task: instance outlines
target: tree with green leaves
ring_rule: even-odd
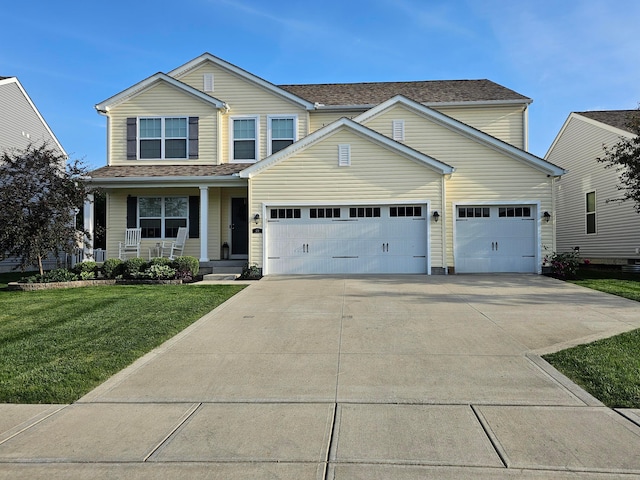
[[[605,168],[615,168],[619,175],[619,183],[616,188],[621,192],[621,197],[607,200],[608,201],[633,201],[636,212],[640,214],[640,111],[635,114],[631,115],[627,123],[627,130],[634,135],[628,138],[621,137],[620,141],[611,146],[603,145],[604,153],[602,157],[597,158],[597,161],[605,164]]]
[[[50,255],[59,256],[63,253],[72,254],[74,250],[89,232],[76,229],[75,215],[82,206],[90,191],[86,182],[87,168],[78,160],[68,161],[64,155],[45,144],[38,146],[31,144],[23,150],[5,151],[0,158],[0,260],[9,257],[16,257],[20,259],[19,267],[24,271],[28,266],[38,266],[41,274],[43,273],[43,260]]]

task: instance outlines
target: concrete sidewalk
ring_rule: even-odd
[[[551,368],[537,355],[640,327],[640,304],[543,277],[524,275],[489,276],[273,277],[262,279],[72,405],[0,405],[0,478],[264,479],[460,479],[576,479],[640,478],[640,411],[608,409]]]

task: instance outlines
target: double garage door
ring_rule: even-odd
[[[535,205],[499,205],[497,206],[460,206],[456,207],[455,256],[455,268],[457,273],[478,273],[501,272],[533,273],[537,271],[536,253],[537,249],[537,226]]]
[[[427,273],[428,263],[428,213],[426,204],[405,205],[272,207],[267,210],[266,240],[267,270],[268,274],[312,274]]]

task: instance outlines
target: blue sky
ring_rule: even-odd
[[[91,168],[106,165],[106,120],[95,112],[94,105],[158,71],[167,72],[207,51],[275,84],[487,78],[533,99],[529,114],[530,152],[543,157],[570,111],[637,108],[640,101],[640,3],[635,0],[339,0],[324,0],[320,2],[253,0],[109,1],[105,2],[36,0],[28,3],[6,2],[0,9],[3,30],[0,48],[0,76],[17,76],[71,158],[83,158]]]

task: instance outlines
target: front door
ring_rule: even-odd
[[[236,256],[246,256],[248,253],[248,213],[247,198],[232,198],[231,225],[231,255]]]

